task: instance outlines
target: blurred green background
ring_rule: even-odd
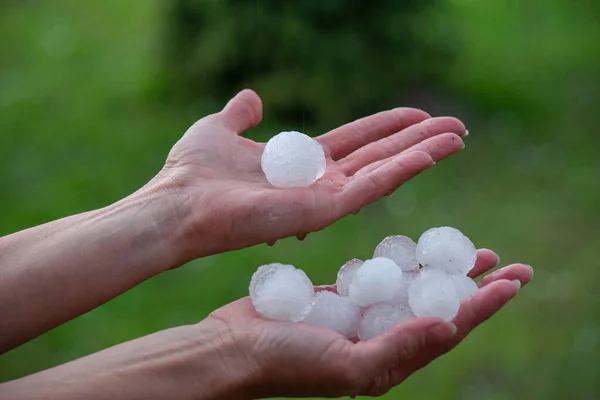
[[[600,4],[596,1],[545,0],[311,1],[173,0],[34,1],[2,0],[0,12],[0,235],[76,213],[104,206],[134,192],[159,170],[171,146],[195,120],[218,109],[239,89],[250,86],[262,96],[265,106],[264,124],[248,135],[262,141],[282,129],[297,129],[316,135],[361,116],[401,105],[424,108],[434,115],[453,115],[462,119],[471,133],[465,151],[435,166],[388,197],[299,242],[294,239],[201,259],[150,280],[105,305],[0,357],[0,380],[13,379],[167,327],[196,322],[221,305],[245,295],[251,274],[259,265],[280,260],[304,268],[316,284],[333,282],[338,267],[352,257],[368,258],[382,237],[396,233],[417,237],[431,226],[451,225],[460,229],[478,245],[498,251],[503,264],[520,261],[535,268],[534,282],[494,318],[476,330],[463,344],[387,394],[386,399],[600,399],[600,264],[598,260],[600,237],[600,131]]]

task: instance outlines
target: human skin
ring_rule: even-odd
[[[0,392],[12,399],[110,399],[115,398],[150,399],[249,399],[275,397],[294,397],[380,395],[399,384],[412,374],[459,344],[474,328],[494,314],[532,278],[532,267],[515,263],[487,275],[478,282],[480,290],[463,302],[458,315],[451,323],[432,318],[418,318],[402,323],[385,333],[368,341],[355,343],[328,329],[310,325],[267,320],[257,315],[248,296],[221,308],[196,325],[177,327],[128,342],[52,369],[1,385]],[[498,258],[491,250],[478,250],[477,264],[469,276],[475,277],[486,273],[496,265]],[[316,288],[335,291],[335,286]]]
[[[238,249],[295,235],[302,239],[307,233],[318,230],[395,190],[398,186],[445,157],[463,148],[464,125],[455,118],[432,118],[423,111],[407,108],[389,110],[348,124],[318,137],[327,154],[327,170],[320,180],[307,188],[281,189],[272,187],[261,172],[260,159],[264,145],[238,135],[256,126],[262,118],[262,102],[254,92],[245,89],[232,99],[221,112],[210,115],[196,122],[172,148],[162,169],[149,183],[128,197],[104,208],[65,218],[0,238],[0,354],[104,303],[149,278],[197,258],[234,249]],[[387,160],[382,166],[372,168],[383,160]]]
[[[463,148],[464,124],[451,117],[432,118],[423,111],[406,108],[394,109],[355,121],[318,137],[327,155],[327,169],[323,178],[307,188],[279,189],[268,184],[259,166],[263,145],[238,135],[260,123],[263,108],[256,93],[246,90],[238,94],[222,111],[196,122],[172,149],[162,170],[143,188],[113,205],[53,222],[0,238],[0,352],[9,350],[62,323],[88,311],[153,276],[197,258],[292,236],[300,237],[323,228],[387,194],[434,163]],[[334,395],[338,393],[377,393],[398,383],[410,370],[404,363],[410,358],[413,365],[422,365],[449,348],[445,341],[453,332],[453,325],[434,320],[418,318],[373,341],[355,344],[321,328],[265,321],[257,316],[246,298],[218,310],[197,325],[171,329],[133,341],[35,375],[0,385],[0,394],[11,392],[11,398],[117,398],[244,398],[273,396]],[[488,285],[469,301],[455,322],[458,329],[456,339],[497,310],[516,293],[515,279],[526,284],[531,269],[522,265],[513,265],[482,282],[504,278]],[[379,373],[368,385],[340,362],[334,365],[318,359],[328,351],[349,361],[364,360],[364,365]],[[320,365],[319,375],[293,375],[314,363]],[[306,355],[295,365],[284,365],[290,354]],[[420,358],[407,357],[407,348],[420,348]],[[312,353],[300,336],[315,339],[309,343],[321,351]],[[333,379],[323,387],[313,380],[329,375]],[[491,267],[484,259],[479,275]],[[278,365],[284,366],[275,375],[268,371]],[[265,340],[265,331],[276,335]]]

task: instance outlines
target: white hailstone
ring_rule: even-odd
[[[465,274],[474,266],[476,259],[476,248],[470,240],[457,229],[450,227],[440,227],[427,230],[419,239],[416,248],[416,257],[419,263],[425,268],[433,268],[443,270],[449,273],[458,273]]]
[[[356,272],[349,288],[349,298],[356,304],[362,307],[365,307],[376,303],[388,301],[401,294],[403,286],[403,272],[392,260],[382,257],[378,257],[365,261],[362,265]]]
[[[414,316],[408,305],[396,303],[381,303],[372,306],[363,311],[362,317],[358,329],[358,336],[361,341],[365,341],[377,336],[392,328],[394,326],[406,320],[413,318]]]
[[[396,295],[392,301],[395,303],[408,305],[408,289],[413,280],[417,277],[420,271],[419,269],[412,271],[403,271],[403,282],[401,291]]]
[[[416,316],[423,317],[438,317],[447,320],[451,320],[457,315],[460,305],[459,297],[455,288],[454,282],[447,273],[441,270],[431,269],[423,269],[419,274],[412,282],[409,287],[409,304],[412,311]]]
[[[403,271],[403,280],[407,289],[412,281],[418,276],[421,271],[420,269],[416,269],[418,270],[410,271]]]
[[[360,309],[346,297],[342,297],[337,294],[330,291],[325,290],[316,293],[314,305],[311,311],[308,315],[302,322],[324,327],[331,329],[343,335],[348,338],[356,337],[358,324],[360,319]]]
[[[392,260],[404,271],[413,271],[419,269],[419,264],[416,258],[416,244],[412,239],[406,236],[397,235],[384,238],[377,246],[374,253],[373,257],[385,257]]]
[[[477,283],[470,278],[465,275],[459,274],[449,274],[450,278],[452,279],[460,301],[462,301],[468,298],[475,293],[478,289]]]
[[[267,318],[284,321],[298,322],[305,318],[311,310],[314,302],[314,288],[311,281],[302,270],[295,268],[291,265],[285,265],[278,263],[274,263],[262,266],[253,274],[249,288],[251,300],[258,313]]]
[[[336,283],[337,292],[342,296],[348,296],[349,287],[353,279],[356,272],[362,265],[364,261],[357,259],[352,259],[347,262],[342,266],[338,272],[337,276]]]
[[[261,166],[266,178],[273,186],[282,188],[301,187],[305,187],[310,185],[318,179],[323,176],[326,168],[326,160],[324,151],[321,145],[309,136],[299,132],[293,131],[281,132],[270,139],[265,146],[261,159]]]

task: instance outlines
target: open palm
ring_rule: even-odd
[[[165,166],[158,179],[167,179],[171,194],[177,197],[174,204],[181,204],[181,219],[191,219],[191,233],[190,247],[197,250],[190,257],[197,257],[275,240],[295,235],[302,239],[306,234],[323,228],[348,214],[357,212],[364,206],[392,192],[405,182],[445,157],[462,149],[465,126],[458,120],[450,117],[432,118],[423,111],[407,108],[400,108],[376,114],[340,127],[316,138],[322,145],[326,153],[327,167],[324,176],[309,187],[289,189],[276,188],[269,184],[261,169],[260,161],[264,145],[238,135],[258,125],[262,117],[262,103],[254,92],[245,89],[232,99],[222,111],[202,119],[195,123],[172,149]]]
[[[453,322],[454,326],[432,318],[416,318],[400,324],[384,334],[365,342],[356,343],[331,330],[310,325],[267,320],[258,316],[248,296],[214,311],[209,318],[221,320],[230,328],[240,350],[240,357],[254,373],[254,397],[290,396],[295,397],[366,395],[381,395],[400,383],[413,373],[456,346],[471,330],[494,314],[516,294],[521,284],[527,284],[532,276],[531,268],[521,264],[513,264],[488,275],[479,282],[480,290],[461,304],[460,312]],[[496,265],[498,258],[491,250],[478,250],[478,257],[476,265],[469,275],[474,278],[487,272]],[[321,287],[316,290],[335,290],[335,287]]]

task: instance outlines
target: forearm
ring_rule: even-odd
[[[7,236],[0,239],[0,336],[0,353],[29,340],[44,332],[100,305],[148,278],[181,263],[180,238],[182,227],[177,218],[176,211],[163,198],[161,185],[150,185],[121,201],[105,208],[69,217]]]
[[[33,375],[0,385],[0,398],[21,399],[58,399],[62,400],[77,399],[178,399],[185,400],[232,399],[246,399],[250,376],[238,359],[237,346],[228,330],[217,321],[190,326],[178,327],[144,337]]]

